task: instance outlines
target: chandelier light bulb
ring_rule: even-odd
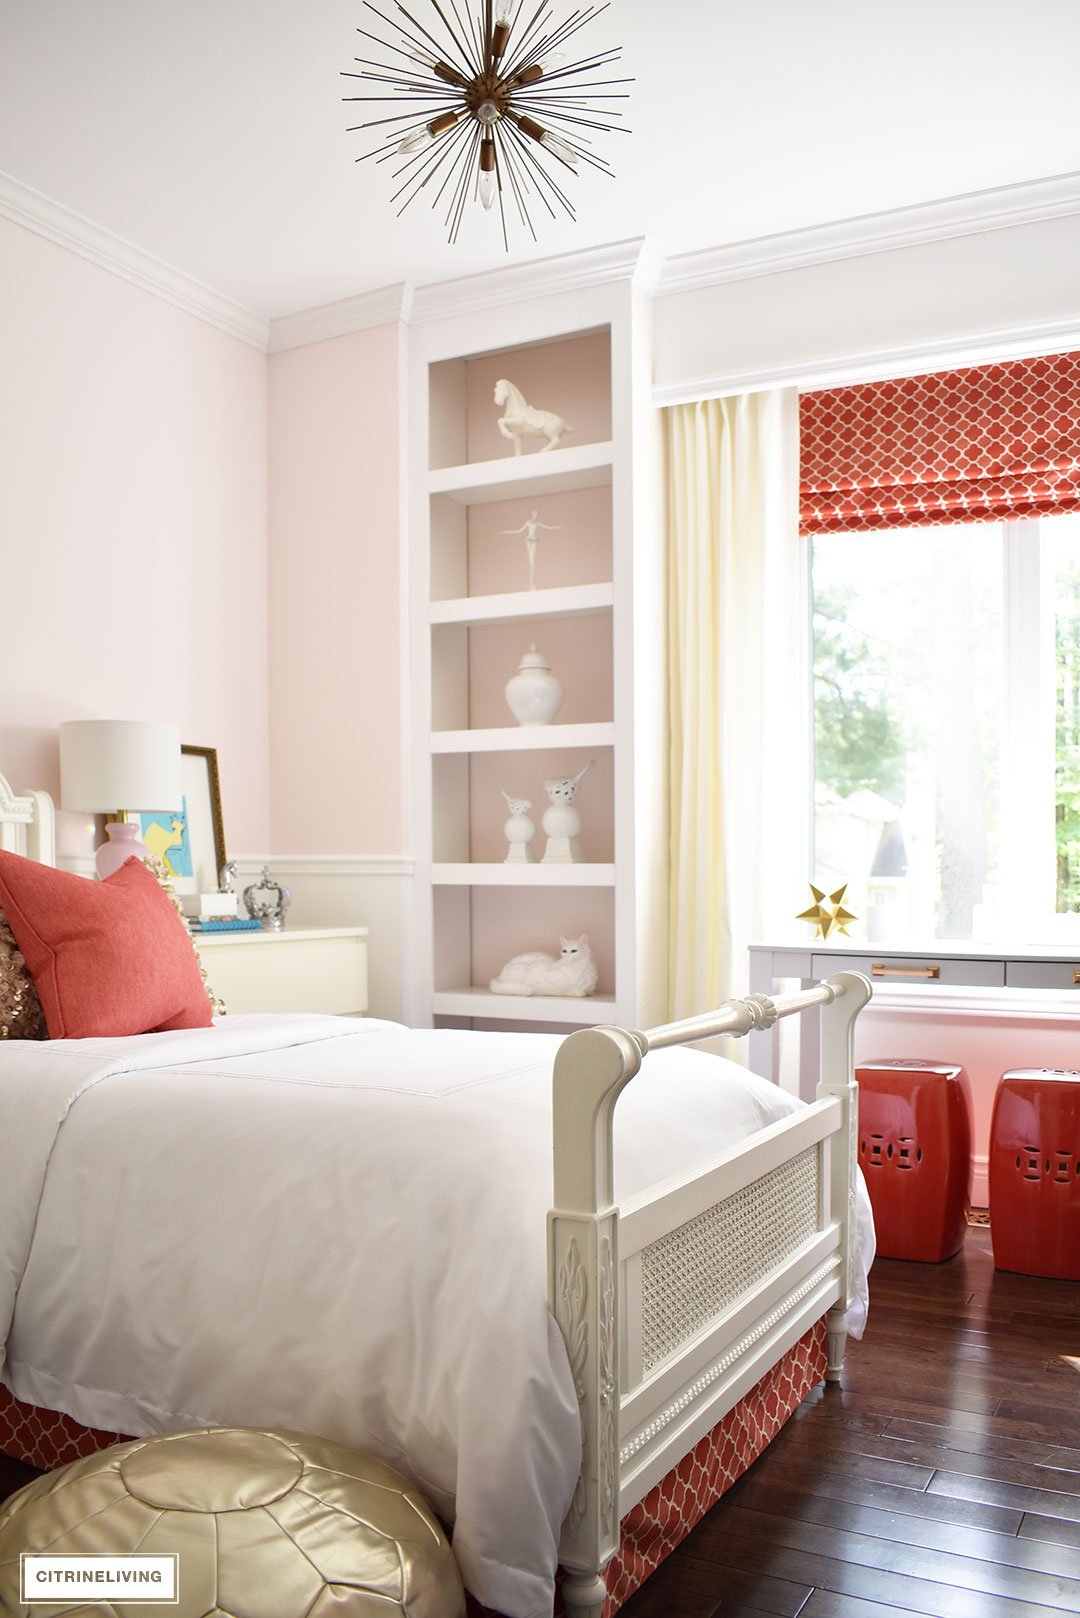
[[[554,156],[576,171],[578,163],[578,154],[569,146],[548,131],[544,131],[539,143]]]
[[[507,82],[511,88],[526,87],[556,72],[567,63],[567,58],[564,53],[555,52],[538,61],[531,63],[510,76]]]
[[[481,171],[479,175],[478,188],[479,197],[484,209],[489,211],[492,207],[498,190],[497,180],[494,171]]]
[[[496,63],[500,62],[505,52],[511,29],[511,14],[513,7],[513,0],[497,0],[494,12],[489,43],[489,50],[492,61]]]
[[[489,126],[495,123],[500,115],[499,108],[493,100],[485,99],[476,110],[476,117],[481,124]]]
[[[401,141],[396,150],[402,154],[411,154],[421,150],[432,142],[434,138],[430,130],[426,126],[419,131]]]
[[[409,154],[422,150],[438,137],[455,127],[460,122],[460,115],[453,112],[447,112],[434,119],[419,131],[407,137],[397,147],[398,153]]]

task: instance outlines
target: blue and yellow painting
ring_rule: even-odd
[[[139,815],[140,837],[151,853],[162,860],[171,876],[179,878],[190,877],[194,875],[188,824],[186,796],[179,811],[144,812]]]

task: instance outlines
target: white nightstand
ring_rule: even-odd
[[[195,940],[213,991],[224,1000],[229,1012],[283,1011],[359,1015],[367,1008],[367,928],[289,929],[278,931],[199,934]]]

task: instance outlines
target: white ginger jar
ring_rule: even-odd
[[[551,723],[563,701],[563,689],[561,683],[551,672],[549,662],[533,643],[522,658],[517,671],[506,683],[505,692],[507,704],[520,725],[542,725]]]

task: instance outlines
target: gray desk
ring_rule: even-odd
[[[937,943],[924,950],[871,945],[861,941],[839,942],[818,940],[795,943],[750,945],[750,991],[772,996],[777,978],[799,979],[805,985],[844,969],[863,973],[872,983],[915,984],[932,990],[934,986],[1068,991],[1080,995],[1080,944],[1073,955],[1055,949],[1001,950],[964,943]],[[800,1045],[800,1095],[812,1099],[818,1072],[817,1012],[799,1019],[805,1030]],[[753,1071],[774,1078],[771,1035],[749,1035],[749,1064]]]

